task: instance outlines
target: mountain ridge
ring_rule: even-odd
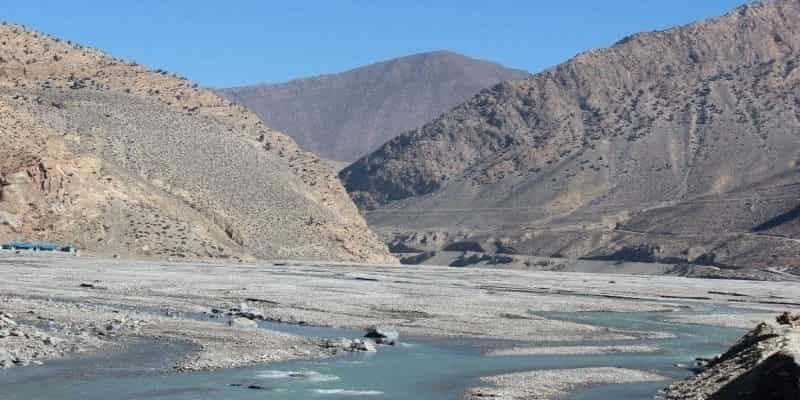
[[[512,247],[524,254],[578,257],[623,257],[629,255],[656,261],[702,262],[725,267],[782,265],[793,269],[798,264],[790,257],[793,241],[753,234],[752,228],[797,206],[793,202],[797,163],[793,152],[798,150],[798,60],[800,3],[795,0],[779,0],[767,3],[742,6],[720,17],[662,31],[631,35],[610,48],[582,53],[561,64],[523,80],[503,82],[480,93],[433,121],[399,136],[344,169],[339,176],[374,228],[395,245],[414,236],[408,247],[420,246],[419,237],[446,236],[483,243],[483,248]],[[732,212],[702,206],[710,201],[737,206]],[[638,229],[623,229],[629,223]]]
[[[161,70],[149,70],[134,62],[114,58],[102,52],[6,22],[0,26],[0,105],[4,110],[0,124],[3,158],[0,168],[0,239],[18,238],[69,242],[91,253],[141,256],[335,259],[345,261],[394,262],[349,201],[334,172],[312,154],[301,150],[290,138],[264,125],[254,114],[185,79]]]
[[[252,109],[267,123],[291,135],[302,147],[334,161],[351,161],[402,131],[419,125],[439,115],[480,90],[500,81],[525,76],[529,73],[504,67],[494,63],[461,55],[450,51],[441,50],[385,60],[339,73],[321,75],[273,84],[261,84],[218,90],[225,97]]]

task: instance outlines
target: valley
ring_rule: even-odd
[[[149,2],[148,8],[111,2],[79,8],[52,1],[45,12],[24,2],[10,2],[2,11],[59,36],[11,22],[0,22],[0,400],[66,399],[224,399],[551,400],[782,400],[800,398],[800,20],[800,0],[730,1],[718,0],[663,9],[661,4],[612,7],[563,2],[505,7],[480,1],[451,7],[436,5],[299,2],[196,5],[190,2]],[[105,45],[135,62],[88,46]],[[460,53],[502,58],[504,64]],[[164,66],[192,73],[194,81]]]

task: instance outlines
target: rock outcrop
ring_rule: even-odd
[[[713,359],[702,373],[686,381],[671,385],[666,391],[666,399],[671,400],[695,400],[699,399],[720,400],[743,400],[748,399],[773,400],[800,399],[800,315],[785,313],[777,318],[775,323],[761,323],[723,354]]]
[[[19,238],[63,241],[94,253],[167,257],[244,257],[317,259],[370,262],[394,262],[383,245],[368,228],[331,169],[312,154],[299,149],[290,138],[264,125],[254,114],[181,77],[159,70],[150,70],[133,62],[117,59],[100,52],[15,25],[0,25],[0,241]]]
[[[376,343],[370,340],[360,339],[334,338],[323,339],[320,346],[331,351],[335,354],[343,352],[377,352]]]
[[[378,344],[395,345],[399,338],[399,333],[395,330],[390,328],[378,326],[374,326],[367,329],[367,332],[364,337],[374,340]]]
[[[249,86],[219,90],[220,94],[253,110],[265,123],[290,135],[302,147],[324,158],[349,163],[373,150],[386,141],[407,130],[415,128],[446,112],[480,91],[502,81],[524,78],[528,73],[446,51],[440,51],[407,56],[377,63],[340,73],[296,80],[286,83]]]
[[[100,337],[108,334],[108,332],[101,332],[87,326],[56,326],[48,321],[38,321],[42,323],[49,323],[47,331],[40,329],[29,321],[32,315],[27,315],[29,320],[23,322],[16,316],[0,311],[0,370],[19,366],[38,365],[42,364],[45,360],[62,357],[66,354],[80,353],[101,348],[105,343]]]
[[[800,224],[798,219],[800,128],[800,1],[777,0],[743,6],[721,17],[663,31],[633,35],[606,49],[588,52],[530,78],[497,84],[420,128],[401,135],[344,169],[339,175],[373,227],[389,242],[414,247],[413,243],[397,243],[399,237],[418,237],[428,232],[472,242],[497,243],[520,254],[671,263],[693,263],[722,268],[753,267],[800,271]]]

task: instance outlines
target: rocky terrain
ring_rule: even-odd
[[[331,169],[312,154],[302,150],[288,137],[264,125],[254,114],[181,77],[162,70],[155,70],[6,22],[0,26],[0,241],[15,239],[46,240],[72,244],[92,253],[164,257],[240,257],[327,259],[394,263],[384,246],[368,228]]]
[[[296,80],[279,84],[265,84],[219,90],[220,94],[251,109],[267,124],[291,136],[303,148],[330,160],[351,162],[373,150],[386,141],[407,130],[415,128],[449,110],[480,91],[502,81],[524,78],[527,73],[447,51],[440,51],[413,55],[377,63],[340,73]]]
[[[669,379],[653,373],[614,367],[600,367],[596,368],[588,368],[553,370],[523,372],[482,378],[481,381],[489,386],[472,388],[464,396],[464,400],[494,399],[499,400],[525,400],[529,399],[544,400],[550,400],[561,399],[577,387],[596,384],[612,384],[663,381]]]
[[[567,312],[602,311],[626,312],[667,311],[685,307],[688,301],[703,304],[731,304],[763,312],[710,313],[694,323],[722,325],[762,318],[790,305],[800,305],[800,296],[794,283],[636,276],[570,273],[472,269],[459,271],[444,267],[409,267],[314,264],[268,264],[144,261],[43,255],[23,257],[0,251],[0,311],[4,312],[0,328],[0,352],[9,367],[83,353],[122,351],[134,341],[189,344],[188,353],[176,358],[173,367],[184,370],[242,366],[297,358],[324,357],[343,351],[372,351],[367,341],[316,340],[270,330],[253,329],[259,321],[279,322],[287,326],[329,326],[365,330],[373,326],[392,326],[402,336],[468,337],[515,341],[507,351],[517,354],[647,352],[659,349],[633,346],[547,347],[542,343],[587,340],[600,341],[661,337],[661,333],[624,331],[536,316],[534,312],[560,311]]]
[[[340,176],[350,194],[364,212],[371,226],[400,254],[445,250],[470,251],[491,256],[527,255],[683,265],[690,264],[733,270],[749,267],[796,273],[800,270],[797,202],[800,186],[797,155],[800,148],[800,57],[800,1],[777,0],[743,6],[721,17],[663,31],[632,35],[609,48],[581,54],[565,63],[524,80],[501,83],[481,93],[424,126],[398,136],[343,170]]]
[[[666,392],[666,399],[673,400],[705,399],[722,400],[739,400],[748,399],[779,400],[800,398],[800,315],[784,313],[771,323],[761,323],[723,354],[711,360],[702,373],[686,381],[671,385]]]
[[[649,312],[659,315],[697,317],[685,323],[697,324],[690,332],[705,332],[703,325],[736,325],[777,315],[781,309],[800,306],[800,296],[795,283],[578,273],[472,269],[457,271],[452,268],[427,266],[394,267],[311,263],[280,264],[264,263],[138,261],[39,254],[23,256],[0,251],[0,365],[7,368],[44,363],[45,371],[64,362],[91,369],[110,361],[129,365],[149,359],[156,371],[185,371],[252,366],[287,360],[328,357],[346,352],[386,352],[390,343],[401,341],[392,351],[402,351],[404,337],[459,344],[461,340],[487,339],[486,362],[505,356],[581,357],[613,354],[611,360],[626,353],[658,354],[673,335],[668,331],[650,331],[656,326],[667,327],[674,323],[616,328],[606,327],[581,318],[573,322],[547,313],[552,310],[587,317],[591,311],[607,311],[609,315]],[[490,376],[469,383],[466,398],[559,398],[572,390],[593,384],[655,381],[656,385],[666,386],[662,374],[630,366],[614,368],[602,365],[561,370],[538,370]],[[321,326],[346,328],[348,339],[314,337],[314,329]],[[38,369],[32,367],[11,379],[29,379]]]
[[[16,366],[26,366],[32,364],[41,364],[42,360],[63,357],[67,354],[71,354],[100,349],[105,343],[98,337],[110,332],[101,327],[95,326],[91,329],[65,329],[58,335],[50,334],[36,327],[36,325],[17,322],[14,315],[0,311],[0,344],[0,369],[10,368]],[[34,309],[27,312],[29,318],[36,320]],[[39,321],[46,325],[49,320],[44,319]],[[138,321],[132,321],[132,326],[137,327]]]

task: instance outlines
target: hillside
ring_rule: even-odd
[[[266,124],[286,133],[296,140],[301,147],[327,159],[351,162],[404,131],[415,128],[449,110],[480,91],[501,81],[523,78],[527,73],[446,51],[440,51],[409,56],[369,65],[341,73],[296,80],[280,84],[266,84],[219,90],[220,94],[254,111]]]
[[[299,149],[290,138],[263,125],[254,114],[189,81],[160,70],[152,71],[135,63],[114,58],[98,51],[11,24],[0,25],[0,231],[0,240],[33,239],[71,243],[91,253],[145,256],[301,258],[383,262],[392,262],[384,246],[367,227],[331,170],[314,155]]]
[[[800,128],[800,1],[778,0],[738,8],[724,16],[668,30],[628,36],[610,48],[581,54],[563,64],[526,79],[497,84],[422,127],[395,138],[343,170],[339,176],[373,225],[397,251],[436,251],[447,247],[480,252],[654,262],[695,263],[723,268],[754,267],[800,272],[798,219]]]

